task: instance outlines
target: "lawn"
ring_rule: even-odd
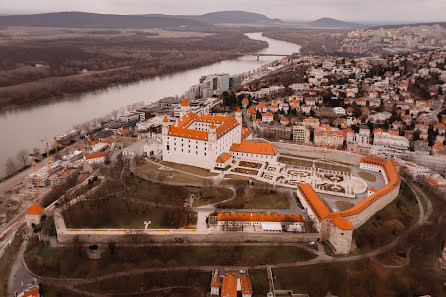
[[[54,248],[37,240],[31,241],[25,253],[25,260],[31,270],[40,275],[60,277],[92,277],[105,274],[132,269],[152,267],[165,267],[207,265],[251,265],[285,263],[313,259],[315,255],[299,247],[285,246],[200,246],[126,247],[117,246],[112,254],[107,247],[100,260],[89,260],[84,250],[78,247],[60,248]]]
[[[254,188],[248,188],[249,194],[245,192],[237,195],[235,199],[218,205],[219,208],[248,209],[289,209],[290,207],[288,197],[288,193],[280,191],[270,189]]]
[[[2,257],[0,259],[0,296],[7,296],[7,287],[9,275],[13,264],[17,256],[17,254],[23,241],[23,237],[21,235],[19,231],[18,231],[15,236],[10,246],[6,250]],[[21,227],[18,229],[21,230]]]
[[[361,171],[358,173],[359,177],[360,177],[367,181],[371,182],[375,182],[376,180],[376,176],[370,173]]]
[[[68,297],[82,297],[83,295],[74,292],[69,290],[62,287],[53,286],[50,282],[46,283],[40,283],[40,287],[39,290],[41,294],[41,296],[50,297],[61,297],[59,296]]]
[[[193,207],[196,207],[204,205],[216,203],[221,201],[231,198],[233,194],[232,190],[228,188],[212,187],[201,188],[195,187],[186,187],[187,191],[192,194],[193,192],[194,196]]]
[[[194,224],[194,218],[196,213],[191,213],[188,220],[189,214],[184,208],[173,209],[150,207],[132,200],[116,198],[110,199],[98,199],[81,201],[64,211],[63,214],[67,228],[131,228],[144,229],[144,221],[152,221],[148,228],[180,228],[190,226]],[[173,217],[178,219],[171,219]]]
[[[147,161],[144,161],[136,165],[136,169],[142,173],[150,177],[154,174],[159,171],[160,166],[151,162]]]
[[[103,294],[119,294],[119,296],[127,296],[131,295],[161,297],[179,297],[204,296],[209,289],[211,278],[211,272],[201,271],[187,271],[154,272],[148,273],[142,273],[129,276],[124,276],[108,279],[85,285],[81,285],[80,288],[91,292]],[[172,287],[173,286],[178,286],[182,288],[160,290],[157,289]],[[145,294],[141,293],[148,292]]]
[[[418,220],[419,214],[419,208],[418,203],[413,193],[407,185],[402,181],[400,191],[397,198],[383,209],[377,213],[359,228],[354,231],[353,236],[356,241],[357,246],[362,250],[374,249],[384,245],[390,242],[405,230],[406,230]],[[373,237],[369,235],[373,233]]]
[[[343,211],[351,208],[355,205],[354,204],[349,202],[343,201],[336,201],[335,204],[337,208],[341,211]]]
[[[150,178],[162,182],[166,182],[170,181],[174,182],[196,184],[200,184],[203,182],[203,178],[192,175],[174,170],[169,168],[173,166],[166,166],[164,169],[160,166],[151,162],[145,161],[142,163],[137,165],[137,170],[144,174]],[[168,164],[173,164],[181,166],[187,166],[185,165],[177,164],[173,163]],[[191,168],[196,168],[195,166]],[[196,169],[201,169],[200,167]]]
[[[266,270],[265,269],[262,269],[258,270],[249,270],[249,274],[251,281],[253,292],[253,297],[265,297],[267,294],[269,290],[269,283]]]
[[[163,161],[159,163],[165,166],[170,167],[174,169],[201,176],[205,177],[216,176],[219,174],[213,173],[212,173],[207,169],[202,168],[198,167],[181,164],[171,162]]]
[[[179,186],[175,186],[158,183],[150,182],[130,174],[125,173],[124,177],[124,181],[127,186],[128,190],[128,196],[134,197],[143,200],[181,206],[184,204],[184,200],[189,197],[188,191],[183,187]]]

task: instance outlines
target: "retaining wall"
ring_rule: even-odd
[[[308,146],[289,143],[277,142],[273,142],[274,145],[278,150],[281,154],[295,155],[298,156],[323,159],[335,161],[352,165],[358,165],[363,157],[363,156],[357,154],[339,150],[321,148],[319,147]]]

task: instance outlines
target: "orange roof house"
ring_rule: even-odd
[[[253,294],[253,292],[250,278],[245,274],[243,274],[240,279],[241,291],[242,295],[249,294]]]
[[[85,157],[86,160],[94,159],[96,158],[105,157],[105,152],[96,152],[94,153],[86,154]]]
[[[256,111],[252,108],[248,108],[248,113],[252,115],[256,115]]]
[[[30,206],[27,210],[25,214],[29,214],[33,215],[40,214],[46,209],[41,206],[36,204],[34,204]]]
[[[211,283],[211,287],[213,287],[220,288],[221,282],[221,278],[219,274],[215,274],[212,276]]]
[[[224,297],[237,297],[237,278],[233,275],[235,274],[230,274],[226,276],[223,279],[221,290],[221,296]]]
[[[187,98],[184,98],[181,104],[181,106],[189,106],[189,104],[187,100],[185,99]]]

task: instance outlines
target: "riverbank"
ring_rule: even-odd
[[[129,66],[124,69],[112,69],[103,71],[88,73],[82,73],[74,75],[61,77],[51,77],[32,82],[6,87],[0,88],[0,112],[25,107],[30,107],[40,104],[47,104],[51,102],[55,102],[71,95],[78,95],[88,92],[104,90],[111,87],[124,85],[159,76],[177,73],[191,68],[195,68],[210,65],[224,60],[236,58],[234,55],[230,55],[214,54],[205,52],[193,53],[189,53],[200,57],[200,60],[187,64],[175,64],[164,68],[149,72],[136,66]],[[36,97],[30,98],[30,94],[38,94]],[[2,102],[5,98],[10,100],[6,103]],[[16,102],[18,100],[19,104],[9,102]]]
[[[45,101],[1,112],[0,117],[0,126],[14,128],[2,130],[1,136],[3,140],[2,147],[2,155],[0,155],[0,176],[4,169],[4,165],[9,156],[15,160],[16,152],[23,149],[31,150],[35,147],[44,149],[40,140],[45,137],[50,139],[64,131],[68,131],[75,125],[87,122],[110,113],[123,107],[143,101],[147,104],[168,97],[183,94],[192,86],[198,83],[201,76],[213,73],[227,73],[234,74],[251,72],[277,59],[277,57],[271,56],[260,57],[259,62],[255,56],[243,56],[235,59],[225,60],[208,65],[164,75],[157,76],[126,84],[116,84],[112,86],[94,91],[59,97],[55,100]],[[299,51],[299,46],[294,44],[264,37],[259,33],[248,33],[246,38],[262,41],[268,43],[268,47],[258,53],[271,54],[291,54]]]
[[[84,37],[73,39],[64,38],[55,40],[40,40],[10,41],[6,43],[7,47],[0,47],[0,56],[7,57],[0,67],[0,111],[30,105],[49,100],[56,100],[70,95],[99,90],[115,85],[125,84],[205,66],[229,59],[235,59],[234,52],[256,52],[268,47],[267,42],[251,39],[241,33],[222,33],[189,38],[159,38],[155,39],[137,35],[133,36],[122,35],[118,38]],[[33,48],[31,53],[26,49]]]

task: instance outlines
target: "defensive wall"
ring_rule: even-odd
[[[319,228],[322,239],[328,239],[338,253],[346,254],[350,252],[353,230],[358,228],[375,214],[394,200],[398,195],[400,187],[400,177],[392,161],[380,157],[372,156],[367,156],[360,159],[361,167],[381,172],[384,176],[386,181],[386,185],[351,208],[347,210],[335,213],[331,213],[320,198],[309,184],[303,184],[298,186],[297,194],[302,204],[309,214],[313,213],[314,222],[321,227]]]
[[[101,229],[81,229],[67,228],[60,210],[54,210],[54,218],[57,234],[57,239],[59,243],[71,243],[76,238],[83,243],[133,242],[145,243],[152,242],[160,243],[167,242],[178,243],[179,238],[183,242],[198,243],[202,242],[211,243],[231,242],[232,243],[255,242],[280,242],[284,243],[305,242],[317,241],[320,237],[320,233],[303,233],[285,232],[281,233],[253,232],[212,232],[206,233],[200,232],[195,229],[114,229],[107,228]]]
[[[358,154],[335,149],[326,148],[314,146],[307,145],[303,145],[291,143],[279,142],[273,142],[274,145],[278,150],[280,154],[295,155],[299,156],[329,160],[352,165],[358,165],[362,159],[363,155]]]

